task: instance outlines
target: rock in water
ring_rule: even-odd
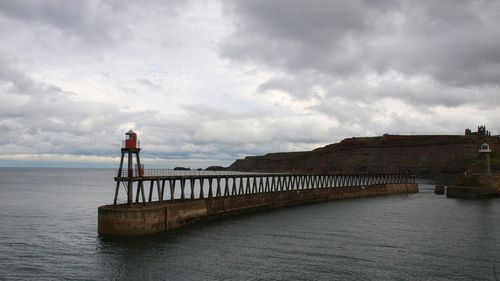
[[[436,185],[434,191],[435,194],[441,195],[445,193],[445,186],[441,185]]]

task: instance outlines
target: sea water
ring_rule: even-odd
[[[0,280],[491,280],[500,279],[500,199],[484,199],[476,200],[452,199],[433,194],[433,181],[419,180],[421,193],[342,200],[299,206],[232,217],[191,226],[173,232],[141,237],[104,239],[97,235],[97,206],[112,203],[115,187],[113,179],[117,171],[110,169],[56,169],[0,168]]]

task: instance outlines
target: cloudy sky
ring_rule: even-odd
[[[500,1],[421,0],[417,1],[363,0],[344,1],[327,0],[156,1],[0,0],[0,165],[103,166],[115,167],[124,132],[133,129],[139,132],[146,165],[158,167],[187,166],[197,168],[213,164],[226,165],[246,155],[257,155],[270,152],[308,150],[349,137],[390,134],[462,134],[466,127],[476,128],[478,124],[486,124],[495,135],[500,133],[500,7]]]

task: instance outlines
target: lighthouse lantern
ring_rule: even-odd
[[[131,130],[126,133],[125,145],[124,148],[129,149],[133,149],[137,148],[137,134],[133,131]]]

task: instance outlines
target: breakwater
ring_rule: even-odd
[[[145,176],[133,177],[132,181],[139,181],[135,204],[115,204],[98,207],[98,231],[100,235],[143,235],[167,231],[197,222],[207,220],[259,210],[265,210],[318,202],[351,198],[418,192],[418,186],[415,181],[415,177],[407,174],[374,175],[368,174],[346,175],[305,175],[283,174],[231,174],[231,175],[157,176]],[[149,200],[144,196],[144,183],[150,181]],[[129,181],[130,177],[116,177],[117,181]],[[158,201],[152,200],[152,195],[156,188]],[[180,187],[180,194],[175,192],[176,186]],[[166,189],[170,194],[165,194]]]

